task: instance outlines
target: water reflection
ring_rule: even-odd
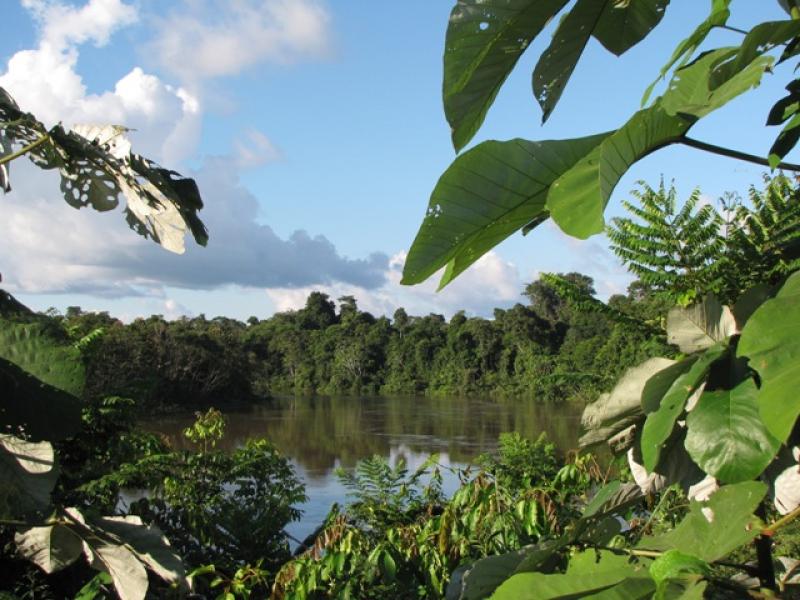
[[[532,401],[456,398],[403,397],[395,398],[314,397],[277,398],[268,404],[253,405],[225,413],[227,424],[224,448],[234,448],[242,445],[247,438],[265,437],[310,474],[327,474],[339,465],[351,469],[359,459],[377,454],[389,457],[401,446],[418,453],[446,452],[453,463],[469,463],[480,453],[494,449],[500,432],[517,431],[524,436],[535,439],[543,430],[561,451],[576,447],[581,408],[573,405],[544,405]],[[145,427],[165,434],[175,446],[180,447],[185,443],[180,433],[195,418],[191,412],[144,422]]]
[[[481,453],[494,450],[500,433],[514,431],[534,440],[543,431],[563,453],[577,446],[581,407],[570,405],[544,405],[532,401],[460,398],[399,397],[395,398],[341,397],[292,397],[276,399],[267,404],[255,405],[225,412],[227,423],[223,449],[239,448],[248,438],[265,437],[292,461],[299,477],[305,482],[309,502],[303,506],[304,519],[288,528],[290,534],[302,540],[322,521],[333,502],[344,503],[346,493],[334,473],[336,467],[353,468],[358,460],[377,454],[388,458],[392,464],[402,457],[410,469],[415,469],[432,453],[439,453],[439,463],[446,467],[465,467]],[[164,434],[174,447],[187,447],[181,431],[194,420],[194,413],[185,413],[144,421],[143,427]],[[454,492],[458,482],[457,477],[444,472],[444,492]]]

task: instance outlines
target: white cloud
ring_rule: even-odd
[[[132,135],[135,151],[171,165],[186,156],[196,143],[201,123],[200,101],[185,89],[172,87],[137,66],[118,81],[112,91],[91,95],[76,70],[79,57],[78,45],[91,41],[98,45],[105,45],[113,32],[134,22],[137,14],[133,7],[118,0],[91,0],[80,8],[54,1],[26,0],[25,5],[41,24],[37,48],[19,51],[10,58],[5,72],[0,72],[0,85],[12,95],[23,110],[33,113],[49,127],[61,121],[68,127],[78,123],[104,122],[123,125],[135,130]]]
[[[239,169],[245,169],[257,167],[267,163],[281,158],[281,153],[268,137],[261,132],[253,129],[251,129],[245,132],[243,139],[237,140],[234,144],[234,162]]]
[[[91,0],[79,8],[53,0],[23,0],[22,5],[30,11],[39,23],[42,44],[58,51],[63,50],[69,46],[92,41],[97,47],[107,44],[111,35],[118,29],[137,22],[138,16],[136,8],[119,0]]]
[[[195,82],[215,77],[233,75],[263,62],[291,63],[304,58],[318,58],[327,54],[330,48],[329,13],[319,0],[184,0],[165,17],[154,17],[156,34],[147,49],[148,55],[155,57],[164,68],[186,81]]]
[[[269,288],[266,292],[276,311],[295,310],[303,307],[310,292],[316,290],[322,291],[335,299],[344,295],[351,295],[355,297],[360,308],[376,315],[392,315],[397,308],[404,307],[409,314],[420,315],[432,313],[444,314],[448,318],[457,311],[464,310],[469,314],[490,317],[495,307],[506,308],[521,301],[522,284],[515,264],[505,261],[496,251],[490,251],[443,290],[437,293],[439,272],[422,284],[414,286],[401,286],[400,281],[406,252],[399,252],[390,259],[385,275],[385,284],[373,289],[339,283],[325,286],[307,286],[300,288]]]

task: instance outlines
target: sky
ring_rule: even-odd
[[[174,255],[130,231],[120,210],[109,213],[73,209],[62,200],[57,176],[20,159],[11,164],[12,193],[0,197],[0,270],[3,287],[35,310],[80,306],[85,310],[104,310],[125,320],[147,315],[257,317],[302,307],[310,290],[356,297],[360,309],[389,316],[401,305],[411,314],[441,313],[448,316],[463,308],[471,315],[491,316],[493,309],[523,301],[522,288],[541,273],[579,271],[592,276],[600,298],[624,292],[631,279],[600,235],[583,242],[566,236],[550,221],[524,237],[519,233],[497,247],[441,292],[436,294],[437,276],[418,286],[399,286],[402,266],[437,179],[455,157],[441,103],[442,52],[451,0],[409,0],[401,4],[344,0],[4,0],[0,32],[0,83],[22,107],[48,124],[110,123],[130,126],[133,150],[197,180],[206,206],[200,214],[211,234],[206,249],[188,240],[186,254]],[[473,145],[487,139],[554,139],[581,136],[618,127],[638,108],[642,93],[680,40],[705,17],[709,1],[673,0],[662,23],[646,40],[618,59],[592,39],[553,115],[543,127],[529,80],[537,55],[546,47],[552,26],[532,44],[501,91]],[[607,218],[622,214],[621,203],[642,179],[655,187],[661,177],[674,181],[682,198],[698,186],[707,202],[760,183],[765,169],[681,147],[660,150],[636,164],[621,180],[609,204]],[[765,156],[777,130],[763,126],[766,113],[792,75],[783,70],[701,122],[692,132],[694,138]],[[733,0],[731,24],[745,29],[762,20],[787,18],[773,0]],[[708,40],[714,46],[739,43],[738,34],[721,30]]]

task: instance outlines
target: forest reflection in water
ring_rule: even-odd
[[[495,450],[500,433],[515,431],[534,440],[544,431],[562,453],[575,448],[579,435],[581,407],[571,404],[547,405],[530,400],[510,399],[435,397],[351,397],[286,397],[225,411],[227,432],[221,448],[228,449],[240,446],[249,438],[263,437],[269,440],[292,461],[306,485],[309,502],[305,504],[303,522],[289,528],[291,534],[302,538],[322,520],[333,502],[344,503],[345,492],[334,473],[336,467],[353,468],[358,460],[378,454],[393,462],[402,457],[410,469],[417,468],[431,453],[439,453],[439,463],[446,467],[460,468],[472,463],[479,454]],[[165,435],[174,447],[187,447],[180,431],[195,419],[192,411],[145,420],[142,424],[145,428]],[[458,478],[445,477],[445,491],[454,491]]]

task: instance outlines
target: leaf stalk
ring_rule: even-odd
[[[0,157],[0,165],[3,165],[12,161],[35,149],[36,148],[51,139],[49,134],[46,134],[33,142],[17,151],[2,157]]]
[[[678,143],[691,147],[712,153],[756,164],[763,166],[770,167],[768,160],[764,158],[751,154],[712,144],[684,136],[678,140]],[[800,165],[792,163],[780,162],[776,168],[794,172],[800,172]]]

